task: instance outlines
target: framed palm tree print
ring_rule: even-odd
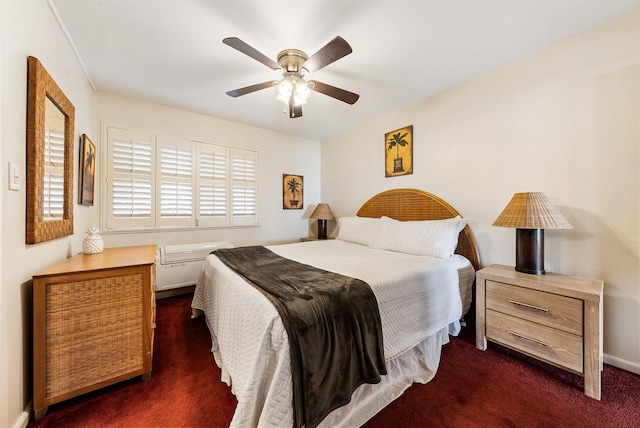
[[[299,175],[283,174],[283,209],[303,209],[303,176]]]
[[[389,177],[413,174],[413,126],[410,125],[394,131],[389,132],[385,134],[385,176]]]

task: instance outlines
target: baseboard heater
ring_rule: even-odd
[[[224,248],[231,248],[232,246],[229,242],[223,241],[214,242],[172,245],[166,245],[159,248],[156,253],[156,290],[160,291],[193,285],[197,282],[198,277],[204,261],[208,254],[217,249]]]

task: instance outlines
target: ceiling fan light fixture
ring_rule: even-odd
[[[306,102],[310,97],[312,93],[312,85],[300,78],[300,82],[295,86],[295,97],[298,98],[306,103]]]
[[[293,95],[294,105],[299,106],[305,104],[311,95],[313,86],[308,83],[297,74],[289,73],[277,85],[277,89],[278,93],[276,99],[288,105]]]

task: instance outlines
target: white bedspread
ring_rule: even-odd
[[[385,251],[338,240],[330,240],[271,246],[267,247],[281,256],[317,267],[360,279],[370,285],[378,301],[383,329],[385,359],[392,365],[418,348],[424,354],[432,355],[428,369],[432,374],[437,368],[441,345],[447,341],[446,333],[457,334],[460,327],[458,321],[462,314],[462,306],[458,281],[458,269],[471,265],[467,259],[457,255],[447,260]],[[290,357],[287,335],[275,308],[262,294],[232,271],[214,255],[210,255],[202,269],[193,298],[192,307],[204,311],[212,337],[212,349],[216,362],[222,369],[222,380],[230,385],[239,402],[231,425],[240,427],[271,426],[292,426]],[[437,350],[420,349],[432,341]],[[420,374],[415,381],[428,382],[432,375],[422,380]],[[376,385],[363,385],[365,392]],[[394,397],[400,395],[407,386],[403,386]],[[398,375],[398,370],[391,370],[390,375]]]

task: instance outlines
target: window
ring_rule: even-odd
[[[258,194],[257,190],[258,152],[116,128],[107,127],[107,203],[106,230],[140,228],[173,228],[219,227],[235,225],[253,225],[258,223]]]
[[[202,144],[197,147],[196,153],[197,159],[198,193],[196,211],[197,212],[198,226],[202,227],[211,226],[221,226],[229,223],[229,192],[228,151],[225,147],[208,144]]]
[[[236,150],[231,153],[231,209],[233,222],[237,224],[249,224],[256,215],[256,175],[257,165],[256,158],[250,153],[252,152]]]
[[[193,190],[194,186],[193,143],[189,141],[157,136],[157,151],[159,158],[156,175],[159,185],[157,190],[159,207],[158,208],[159,216],[158,220],[159,226],[191,226],[194,209]]]

